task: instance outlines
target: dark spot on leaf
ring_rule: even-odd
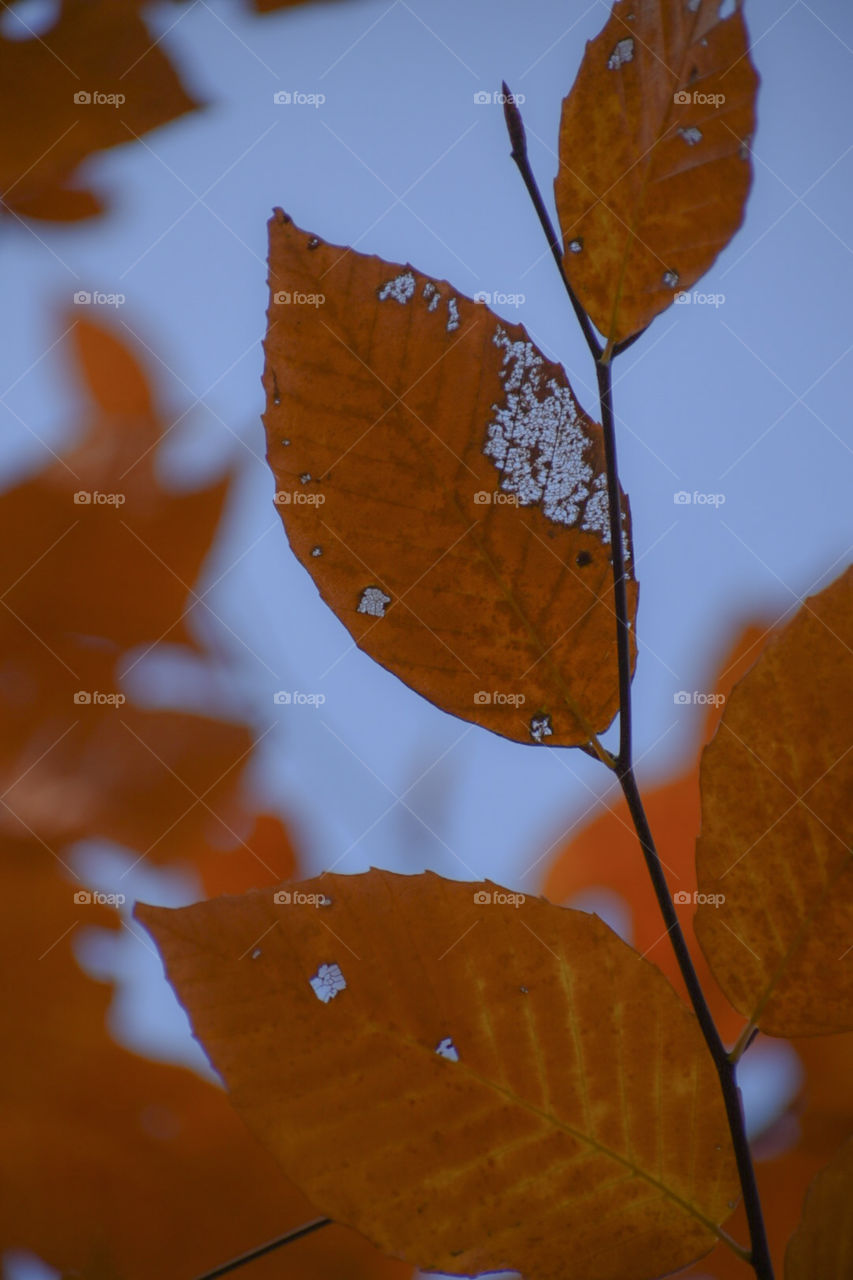
[[[591,563],[592,559],[590,552],[583,550],[578,553],[576,557],[576,565],[579,567],[583,567]]]

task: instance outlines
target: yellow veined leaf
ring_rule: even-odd
[[[238,1110],[320,1211],[363,1232],[379,1247],[431,1271],[465,1274],[516,1268],[532,1280],[649,1280],[710,1250],[736,1198],[736,1175],[717,1078],[695,1019],[663,977],[596,917],[507,892],[490,883],[449,882],[431,873],[410,877],[374,870],[358,876],[327,875],[277,891],[258,891],[175,910],[139,905],[137,913],[160,947],[170,978]]]
[[[853,792],[853,754],[850,750],[850,727],[853,720],[853,571],[852,567],[826,589],[806,601],[786,628],[771,642],[732,693],[716,735],[704,751],[700,772],[702,823],[697,849],[698,906],[695,931],[715,976],[734,1006],[769,1034],[791,1036],[853,1030],[853,830],[850,797]]]
[[[563,239],[565,270],[578,297],[600,332],[614,345],[644,328],[681,293],[688,290],[708,269],[741,224],[751,179],[749,143],[754,131],[758,77],[749,57],[747,32],[740,6],[728,17],[720,18],[720,0],[616,0],[606,26],[587,46],[575,85],[563,103],[555,193]]]
[[[812,1280],[816,1277],[844,1277],[853,1275],[853,1215],[850,1208],[853,1203],[853,1139],[848,1139],[827,1167],[816,1176],[808,1191],[800,1223],[788,1246],[785,1262],[785,1280]]]
[[[323,243],[278,211],[270,223],[270,302],[265,374],[268,459],[276,477],[277,501],[293,550],[361,648],[442,709],[521,742],[577,746],[608,727],[619,706],[604,456],[601,430],[578,406],[563,370],[539,354],[523,329],[414,269]],[[623,501],[624,542],[630,551],[629,512]],[[632,617],[638,591],[628,583]]]

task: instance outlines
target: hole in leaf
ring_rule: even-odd
[[[578,237],[571,240],[568,245],[570,253],[577,254],[582,253],[583,247],[583,237]]]
[[[448,1037],[440,1042],[436,1049],[436,1054],[445,1058],[450,1061],[456,1062],[459,1061],[459,1053],[453,1043],[452,1038]]]
[[[663,273],[662,282],[665,287],[673,289],[679,284],[679,273],[673,270],[668,270]]]
[[[552,735],[553,731],[551,716],[545,712],[532,716],[529,726],[530,737],[537,742],[542,742],[545,737]]]
[[[390,298],[404,306],[414,295],[416,284],[415,277],[411,271],[404,271],[394,278],[388,281],[376,292],[380,301],[384,301]]]
[[[621,68],[624,64],[632,61],[634,53],[634,42],[633,38],[625,38],[617,42],[608,60],[607,65],[608,69],[613,70]]]
[[[312,557],[319,557],[323,554],[321,546],[314,546],[311,550]]]
[[[576,565],[579,567],[584,567],[588,565],[592,562],[592,556],[589,551],[583,550],[578,553],[576,557]]]
[[[448,308],[449,316],[446,327],[447,332],[452,332],[459,327],[460,320],[457,300],[454,297],[448,300]]]
[[[698,128],[692,126],[685,129],[679,129],[680,135],[689,146],[693,146],[702,140],[703,135]]]

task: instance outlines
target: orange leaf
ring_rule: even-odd
[[[4,1137],[0,1157],[0,1249],[29,1249],[61,1272],[88,1280],[186,1280],[311,1218],[311,1205],[284,1178],[272,1159],[248,1133],[220,1090],[185,1069],[146,1060],[112,1042],[104,1025],[111,989],[83,975],[73,959],[72,944],[87,925],[118,924],[114,912],[93,904],[74,904],[75,886],[60,879],[40,845],[16,846],[7,841],[2,847],[5,892],[0,899],[0,952],[5,970],[16,974],[4,993],[2,1028],[4,1051],[0,1065],[0,1124]],[[336,1226],[252,1266],[259,1280],[309,1275],[319,1280],[404,1280],[411,1270],[383,1259],[355,1234]]]
[[[65,0],[55,25],[39,37],[21,41],[0,37],[0,107],[3,119],[16,121],[16,127],[5,130],[0,151],[0,185],[7,206],[28,216],[64,219],[81,217],[99,207],[96,198],[78,190],[70,194],[67,183],[81,162],[96,151],[129,141],[195,108],[157,40],[151,36],[134,3],[123,0]]]
[[[716,736],[703,753],[701,769],[702,827],[697,847],[697,871],[700,893],[725,899],[715,905],[701,899],[696,916],[696,933],[715,976],[734,1005],[765,1032],[775,1035],[808,1035],[853,1029],[853,876],[850,795],[853,788],[853,759],[850,752],[851,692],[853,682],[853,572],[852,567],[822,592],[807,600],[783,632],[771,642],[731,695]]]
[[[588,46],[574,87],[564,102],[560,130],[560,167],[554,186],[564,245],[564,266],[573,288],[599,331],[614,345],[641,330],[672,303],[677,291],[688,290],[708,269],[741,224],[751,178],[748,143],[754,131],[758,78],[749,57],[747,32],[741,10],[719,19],[720,0],[616,0],[606,26]]]
[[[813,1280],[814,1276],[841,1277],[853,1275],[853,1215],[850,1210],[853,1199],[853,1139],[849,1139],[839,1150],[829,1165],[817,1175],[808,1192],[801,1221],[788,1247],[786,1257],[785,1280]]]
[[[409,268],[324,244],[277,211],[270,223],[270,304],[265,373],[268,457],[276,477],[277,501],[293,549],[336,614],[367,653],[443,709],[520,742],[576,746],[608,727],[619,705],[602,433],[577,405],[563,370],[541,357],[522,327],[500,320],[486,308]],[[632,614],[636,605],[636,583],[628,583]],[[627,500],[624,505],[625,541],[630,544]]]
[[[322,1212],[358,1228],[385,1251],[451,1275],[517,1268],[532,1280],[566,1276],[566,1258],[585,1280],[645,1280],[709,1250],[736,1195],[736,1176],[716,1077],[695,1019],[662,976],[593,916],[506,894],[490,883],[471,884],[375,871],[356,876],[327,875],[287,887],[288,900],[277,903],[271,891],[215,900],[177,911],[139,905],[137,915],[157,940],[174,985],[239,1111]]]

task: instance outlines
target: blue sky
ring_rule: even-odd
[[[8,320],[4,350],[3,463],[7,477],[41,466],[69,420],[66,370],[58,348],[47,351],[78,288],[124,293],[123,307],[99,311],[145,341],[169,414],[186,416],[169,438],[168,465],[175,475],[194,480],[236,463],[241,475],[224,536],[208,568],[211,610],[197,624],[235,658],[235,694],[265,737],[254,771],[255,784],[297,827],[310,869],[431,868],[454,877],[485,876],[535,892],[538,860],[609,784],[600,767],[580,753],[516,746],[437,711],[358,651],[290,553],[274,506],[260,419],[267,217],[275,204],[325,239],[417,267],[470,295],[481,289],[525,296],[523,305],[496,309],[523,323],[546,354],[563,361],[580,401],[597,417],[593,369],[509,152],[500,106],[474,102],[506,79],[523,103],[533,166],[550,205],[561,99],[571,86],[586,42],[603,26],[608,6],[555,0],[341,0],[259,18],[234,3],[153,6],[152,26],[206,109],[88,164],[86,174],[115,197],[112,215],[74,228],[8,225],[1,252]],[[698,288],[726,298],[722,305],[673,306],[617,364],[615,397],[623,485],[631,497],[640,598],[640,655],[634,689],[637,758],[646,785],[675,768],[691,744],[702,711],[673,704],[676,690],[705,690],[715,655],[744,619],[775,619],[838,574],[850,558],[850,407],[853,275],[853,10],[841,0],[750,1],[747,14],[761,84],[754,181],[743,228]],[[168,1036],[156,964],[110,953],[99,960],[134,976],[120,1004],[123,1031],[137,1043],[158,1026],[161,1052]],[[323,709],[273,705],[279,687],[325,693]],[[720,505],[675,505],[677,490],[724,495]],[[281,90],[326,97],[321,105],[274,103]],[[89,864],[108,880],[117,862],[102,850]],[[148,877],[135,886],[149,898],[166,889]],[[181,684],[165,669],[163,689]]]

